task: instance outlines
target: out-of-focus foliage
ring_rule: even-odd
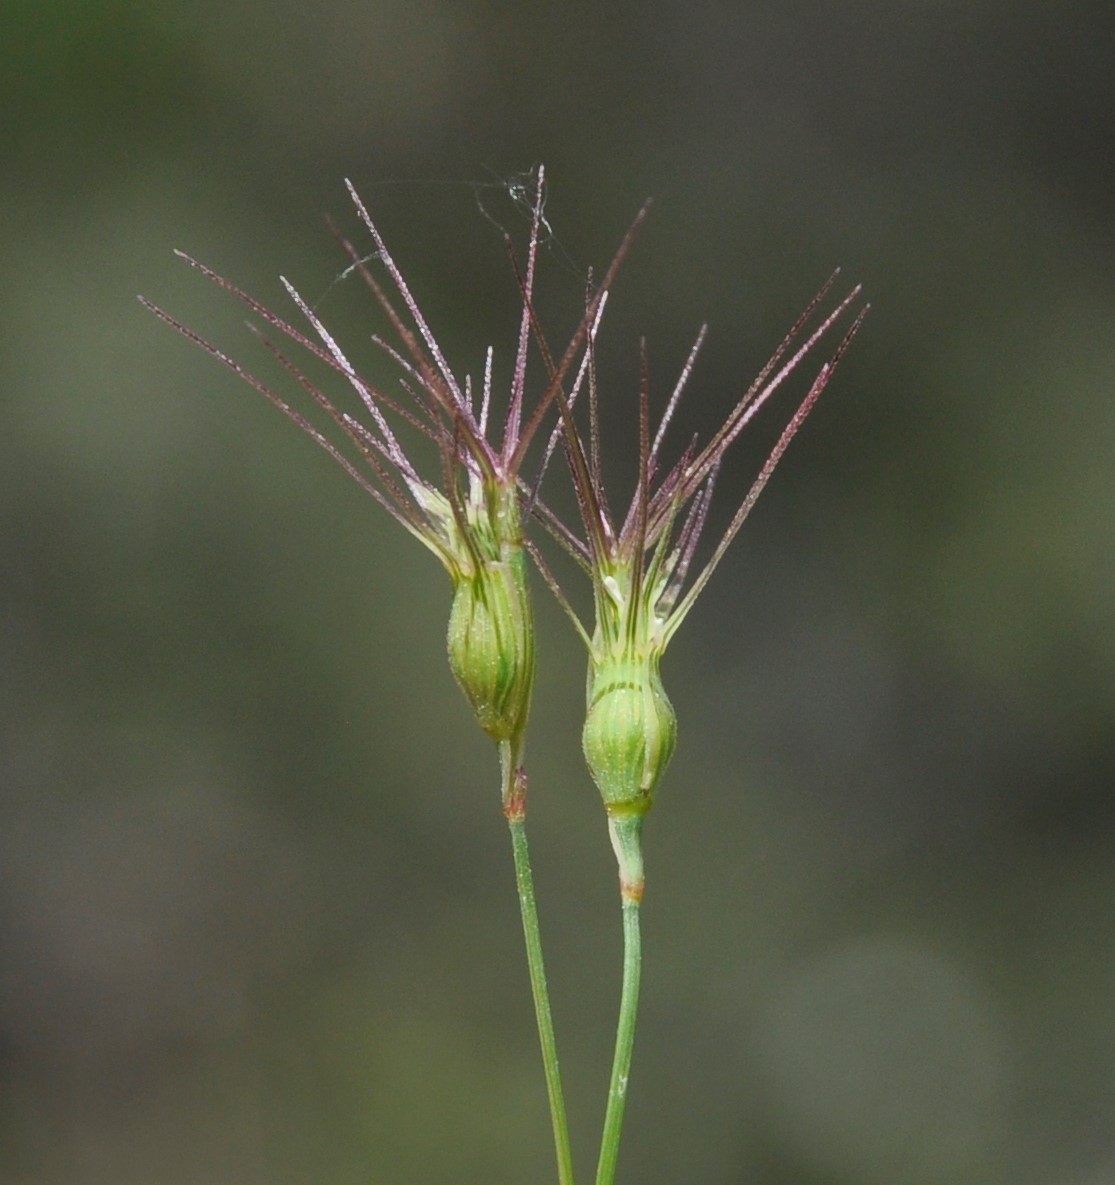
[[[277,305],[281,270],[355,343],[379,326],[320,221],[325,210],[349,220],[341,178],[357,183],[455,361],[478,372],[489,341],[508,370],[517,292],[493,221],[523,231],[504,184],[541,158],[549,168],[553,240],[540,285],[555,341],[578,318],[587,268],[604,263],[643,198],[656,197],[652,218],[614,291],[599,358],[607,445],[619,483],[632,473],[639,334],[647,334],[656,399],[663,400],[702,320],[712,328],[675,441],[717,421],[834,263],[864,283],[874,306],[868,325],[667,659],[680,743],[648,828],[647,987],[621,1171],[625,1181],[821,1185],[1099,1185],[1115,1176],[1115,597],[1115,143],[1106,7],[979,2],[544,5],[467,2],[145,4],[13,0],[0,18],[0,1173],[2,1185],[259,1185],[545,1181],[553,1170],[494,761],[451,682],[443,654],[449,587],[436,565],[278,414],[139,309],[141,290],[254,365],[268,366],[235,307],[169,255],[182,246]],[[587,1173],[606,1082],[620,956],[613,859],[578,745],[584,674],[577,645],[538,581],[540,675],[530,743],[534,856],[575,1140]],[[722,483],[741,492],[782,422],[772,407]]]

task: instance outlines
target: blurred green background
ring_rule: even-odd
[[[711,331],[675,440],[721,416],[834,264],[864,283],[874,308],[860,338],[666,660],[682,741],[647,829],[646,988],[621,1167],[622,1182],[766,1185],[1101,1185],[1115,1180],[1115,559],[1115,119],[1107,5],[904,0],[898,3],[577,3],[8,0],[0,16],[0,722],[0,1182],[4,1185],[455,1185],[552,1180],[552,1156],[494,758],[451,680],[443,657],[449,586],[434,562],[280,415],[135,303],[141,291],[272,376],[236,305],[171,257],[181,246],[284,310],[283,272],[353,341],[381,326],[321,222],[327,211],[357,234],[341,179],[360,188],[458,369],[478,372],[489,341],[505,362],[513,346],[515,287],[492,219],[523,233],[502,183],[544,160],[554,241],[542,261],[542,306],[572,324],[589,266],[602,267],[646,195],[656,207],[614,293],[600,358],[609,445],[620,485],[631,469],[639,335],[647,334],[656,397],[663,400],[701,322]],[[614,863],[578,744],[584,669],[577,643],[538,581],[541,667],[530,743],[534,858],[578,1162],[589,1180],[610,1060],[620,958]],[[721,481],[725,513],[790,410],[772,407]]]

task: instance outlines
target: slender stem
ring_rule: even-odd
[[[547,1088],[557,1163],[559,1185],[573,1185],[574,1180],[571,1149],[543,956],[539,923],[525,825],[526,778],[513,753],[509,742],[501,742],[500,751],[503,780],[503,804],[511,834],[515,871],[531,986]]]
[[[622,903],[624,943],[623,973],[620,1008],[613,1065],[596,1179],[596,1185],[613,1185],[618,1157],[635,1032],[641,967],[640,896],[625,891]]]

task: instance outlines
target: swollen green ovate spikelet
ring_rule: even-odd
[[[659,781],[673,755],[677,732],[676,717],[659,675],[657,654],[643,658],[622,658],[590,663],[587,693],[587,713],[582,735],[584,756],[610,815],[630,814],[642,816],[649,810]]]
[[[485,732],[495,741],[520,740],[527,724],[535,669],[532,613],[526,582],[523,549],[507,547],[504,559],[484,562],[474,574],[462,577],[456,582],[447,638],[450,667]]]

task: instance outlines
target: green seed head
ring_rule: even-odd
[[[676,715],[661,683],[657,653],[647,657],[610,659],[590,665],[588,684],[588,709],[582,737],[584,753],[591,774],[600,791],[609,814],[645,814],[651,807],[658,782],[672,756],[676,741]]]
[[[451,669],[486,733],[495,741],[520,740],[527,724],[534,674],[534,648],[533,625],[522,548],[505,548],[502,560],[485,560],[475,572],[460,577],[456,582],[448,632],[448,652]]]

